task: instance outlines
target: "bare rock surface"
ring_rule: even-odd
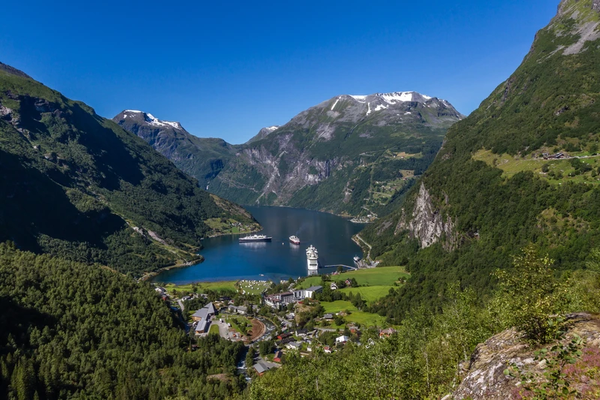
[[[541,376],[545,367],[545,363],[535,359],[534,352],[539,349],[529,345],[515,329],[510,329],[493,336],[485,342],[478,345],[471,358],[469,366],[460,385],[447,399],[459,400],[463,399],[482,400],[498,400],[510,399],[520,384],[519,379],[505,375],[504,370],[514,364],[524,373],[535,373]],[[571,326],[562,341],[566,343],[571,340],[577,335],[583,339],[587,347],[600,348],[600,316],[586,313],[578,313],[567,316]]]

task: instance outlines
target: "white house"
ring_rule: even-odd
[[[340,336],[335,339],[336,343],[336,344],[345,343],[351,338],[347,337],[349,336],[343,335],[341,336]]]

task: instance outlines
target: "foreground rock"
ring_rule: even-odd
[[[505,370],[514,365],[520,376],[528,376],[532,375],[538,378],[536,385],[540,385],[545,379],[543,374],[548,370],[547,363],[536,358],[534,352],[540,349],[533,347],[525,342],[522,335],[514,329],[510,329],[492,337],[484,343],[478,345],[472,356],[462,382],[454,393],[444,398],[445,400],[478,399],[494,400],[498,399],[522,398],[519,394],[522,379],[505,374]],[[586,313],[569,314],[569,329],[560,343],[565,344],[578,337],[583,339],[583,355],[578,361],[574,369],[565,367],[564,371],[571,382],[571,388],[576,390],[584,396],[575,398],[595,398],[586,396],[599,388],[598,382],[588,376],[586,370],[596,368],[594,364],[598,362],[594,357],[589,357],[590,354],[600,354],[600,316]]]

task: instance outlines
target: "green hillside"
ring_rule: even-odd
[[[483,296],[496,284],[489,272],[510,265],[511,256],[529,243],[534,243],[554,259],[557,272],[583,268],[591,249],[600,245],[600,189],[597,184],[598,169],[596,155],[600,138],[600,71],[597,67],[600,55],[597,26],[600,19],[598,7],[590,1],[562,1],[558,14],[547,27],[538,32],[530,52],[513,75],[499,86],[469,117],[449,129],[446,142],[419,184],[414,187],[402,207],[360,235],[374,246],[371,254],[391,265],[406,264],[413,278],[394,295],[381,301],[378,310],[392,319],[400,319],[414,304],[425,303],[435,308],[447,282],[458,278],[463,285],[475,287]]]
[[[4,327],[0,331],[0,397],[6,399],[162,399],[170,397],[202,399],[229,398],[243,387],[234,375],[236,363],[244,344],[228,342],[216,336],[198,340],[196,351],[189,352],[192,343],[176,316],[148,284],[135,282],[129,278],[109,270],[67,261],[46,255],[39,256],[28,252],[21,252],[6,244],[0,244],[0,324]],[[208,379],[209,375],[222,373],[229,377],[225,382]]]
[[[13,240],[20,248],[60,255],[73,260],[106,264],[121,271],[139,273],[198,258],[195,254],[201,239],[213,231],[204,221],[214,218],[233,218],[250,228],[258,226],[250,215],[242,208],[199,189],[196,181],[188,177],[141,139],[125,131],[113,122],[100,117],[87,105],[69,99],[26,76],[0,70],[0,193],[0,241]]]

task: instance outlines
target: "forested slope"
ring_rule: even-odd
[[[49,256],[19,251],[9,244],[0,244],[0,365],[0,398],[21,399],[164,399],[170,396],[193,399],[227,398],[242,389],[235,375],[231,375],[227,382],[206,379],[209,374],[233,373],[243,344],[225,341],[216,336],[199,340],[197,351],[190,351],[192,342],[183,329],[177,317],[148,284],[135,282],[131,279],[107,269],[84,265]]]
[[[413,276],[406,286],[380,303],[378,311],[398,321],[415,304],[425,303],[435,308],[447,282],[458,278],[463,286],[475,287],[483,296],[496,285],[489,272],[508,265],[513,254],[530,243],[535,243],[554,258],[556,271],[583,268],[592,248],[600,245],[600,160],[597,154],[600,142],[600,106],[599,37],[600,6],[596,2],[564,0],[560,4],[558,14],[547,27],[539,31],[530,51],[514,74],[502,84],[467,118],[450,128],[446,141],[432,165],[413,189],[402,207],[361,234],[373,247],[372,254],[391,264],[406,264]]]
[[[188,177],[141,139],[122,129],[118,125],[95,114],[94,110],[80,102],[73,101],[22,74],[0,70],[0,194],[0,241],[12,240],[21,248],[51,253],[82,262],[99,262],[120,270],[137,274],[195,258],[201,239],[213,231],[206,222],[210,219],[231,218],[248,225],[256,225],[251,216],[242,208],[199,189],[195,180]]]

